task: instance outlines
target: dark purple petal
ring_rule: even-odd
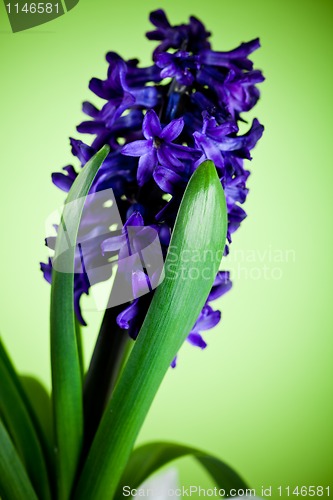
[[[165,224],[161,225],[163,226],[158,226],[157,229],[159,233],[159,238],[162,245],[167,247],[169,245],[171,237],[170,228]]]
[[[130,327],[130,323],[139,313],[139,301],[140,300],[136,299],[118,315],[116,320],[119,327],[123,329],[129,329]]]
[[[140,226],[144,226],[144,221],[142,216],[140,212],[138,211],[136,211],[132,213],[126,222],[124,226],[125,229],[128,226],[136,226],[136,227]]]
[[[229,291],[232,287],[232,283],[230,279],[230,273],[225,271],[220,271],[217,275],[214,282],[212,289],[207,299],[209,302],[215,300],[220,297],[222,296]]]
[[[211,36],[211,32],[207,31],[203,23],[198,19],[194,16],[190,16],[190,20],[191,48],[193,52],[200,51],[204,49],[210,48],[210,43],[206,40]]]
[[[110,64],[111,68],[113,68],[118,64],[116,63],[121,63],[123,60],[120,55],[113,51],[111,51],[107,53],[105,57],[106,61]]]
[[[102,98],[107,98],[107,94],[104,87],[103,82],[103,81],[97,78],[92,78],[90,81],[89,85],[89,89],[99,97]]]
[[[229,204],[237,203],[244,203],[248,194],[248,189],[245,184],[247,176],[243,175],[245,176],[241,176],[229,179],[227,178],[224,185],[225,194]]]
[[[241,223],[246,217],[247,215],[245,211],[238,205],[234,205],[230,207],[228,207],[228,230],[230,234],[231,234],[236,231],[239,227]]]
[[[187,338],[187,341],[194,346],[201,348],[199,349],[204,349],[207,347],[207,343],[203,340],[202,336],[198,333],[190,333]]]
[[[261,125],[259,121],[255,118],[252,123],[251,129],[246,133],[243,137],[245,141],[245,145],[242,147],[246,147],[247,149],[252,150],[255,146],[260,138],[262,137],[264,129],[263,125]]]
[[[141,89],[135,90],[137,89],[131,89],[131,94],[133,98],[132,102],[128,102],[126,108],[128,108],[133,105],[140,106],[144,108],[149,108],[153,107],[157,104],[158,96],[158,92],[156,88],[152,86],[146,86]],[[123,103],[124,105],[124,100]]]
[[[80,305],[80,299],[83,294],[89,295],[89,290],[90,284],[88,278],[86,274],[81,273],[75,275],[74,284],[74,308],[76,316],[81,325],[86,326],[86,323],[82,315]]]
[[[152,149],[152,140],[139,140],[125,145],[121,150],[122,155],[137,157],[150,153]]]
[[[79,133],[86,134],[99,134],[99,133],[104,131],[105,129],[105,123],[102,121],[85,121],[76,127],[76,128]]]
[[[213,311],[211,307],[207,306],[205,306],[196,323],[193,329],[193,332],[204,331],[214,328],[219,322],[221,318],[221,312],[219,311]]]
[[[80,299],[82,295],[81,291],[79,289],[78,291],[74,291],[74,308],[75,314],[79,322],[82,326],[87,326],[87,324],[83,318],[80,306]]]
[[[156,150],[152,149],[146,154],[140,157],[138,165],[137,178],[139,186],[142,186],[150,179],[153,173],[154,169],[157,165],[157,159]]]
[[[149,67],[143,68],[139,68],[135,65],[129,65],[128,61],[128,71],[126,77],[126,79],[130,87],[138,87],[150,82],[154,82],[158,83],[161,79],[160,74],[160,70],[155,64]]]
[[[85,101],[82,105],[82,112],[93,118],[97,118],[99,115],[99,109],[89,102]]]
[[[176,26],[171,26],[164,12],[160,9],[151,14],[150,18],[152,23],[158,28],[145,34],[149,38],[147,39],[161,41],[160,45],[155,49],[153,56],[156,58],[158,54],[167,50],[170,48],[179,49],[186,43],[188,51],[195,52],[210,48],[210,44],[207,40],[210,34],[199,20],[192,16],[191,15],[189,24],[183,24]]]
[[[226,135],[238,132],[238,128],[237,124],[233,121],[227,121],[219,125],[214,117],[209,115],[206,111],[203,114],[204,122],[203,126],[202,133],[207,134],[208,136],[216,141],[222,141]]]
[[[254,85],[254,84],[263,82],[265,79],[261,71],[259,70],[252,70],[254,71],[249,71],[245,73],[237,73],[230,71],[229,74],[226,79],[226,83],[229,83],[231,81],[242,84],[244,86]]]
[[[139,212],[142,217],[148,216],[149,212],[145,206],[141,203],[134,203],[132,204],[131,204],[126,213],[126,218],[129,219],[132,214],[136,212]]]
[[[217,167],[222,168],[224,167],[224,160],[220,150],[215,142],[210,140],[207,136],[196,131],[193,135],[195,140],[195,143],[198,148],[201,148],[204,154],[204,158],[200,158],[195,164],[196,168],[202,163],[203,159],[207,159],[212,160]]]
[[[52,173],[52,181],[57,187],[66,192],[68,192],[72,186],[74,181],[78,175],[74,169],[73,166],[69,165],[63,168],[63,169],[66,173],[68,175],[66,175],[62,173]]]
[[[237,48],[227,52],[220,52],[220,54],[225,54],[227,57],[232,58],[237,58],[235,59],[246,57],[256,50],[260,48],[260,42],[259,37],[248,42],[243,43],[238,47]]]
[[[167,65],[169,66],[166,66],[161,70],[160,75],[162,79],[167,78],[172,78],[176,76],[177,72],[175,69],[176,68],[172,65]]]
[[[160,188],[164,192],[173,194],[177,191],[178,187],[185,187],[185,179],[180,175],[172,170],[165,167],[160,166],[155,169],[153,176],[156,183]]]
[[[250,129],[247,133],[242,136],[232,137],[224,137],[220,142],[216,142],[220,150],[224,152],[233,151],[237,151],[239,156],[250,159],[250,150],[255,146],[257,142],[263,134],[264,127],[258,122],[255,118]]]
[[[192,70],[196,69],[196,62],[194,58],[188,52],[180,51],[175,54],[165,53],[158,54],[156,58],[156,64],[162,69],[160,74],[161,78],[175,78],[181,85],[190,86],[194,80],[194,76],[191,71]]]
[[[170,144],[165,143],[160,146],[156,151],[157,151],[157,156],[159,164],[170,168],[182,168],[183,166],[182,162],[173,154],[172,149],[172,144],[168,145]]]
[[[165,141],[170,142],[171,142],[178,137],[181,133],[184,127],[184,119],[182,118],[178,118],[180,119],[173,120],[167,125],[164,127],[162,132],[161,133],[160,137],[164,139]]]
[[[228,271],[219,271],[216,276],[214,281],[213,286],[214,287],[222,285],[229,284],[230,282],[230,272]]]
[[[171,27],[171,26],[164,11],[162,9],[158,9],[152,12],[151,11],[149,18],[151,23],[155,26],[159,28],[167,28]]]
[[[159,137],[162,131],[161,125],[156,113],[154,110],[149,110],[146,114],[143,121],[143,132],[144,136],[146,139],[150,139],[154,137]]]
[[[73,182],[73,180],[71,179],[67,176],[61,173],[52,173],[52,182],[60,189],[66,192],[70,192],[69,191],[72,186]]]
[[[183,160],[194,160],[199,157],[201,153],[199,149],[192,148],[190,147],[177,144],[168,144],[168,146],[167,146],[169,150],[174,156]]]
[[[169,65],[173,62],[173,54],[166,52],[165,52],[158,54],[158,56],[156,58],[156,63],[159,68],[163,68]]]
[[[51,284],[52,280],[52,262],[50,258],[48,259],[48,263],[45,263],[41,262],[40,264],[40,268],[46,281]]]
[[[250,70],[252,69],[252,62],[246,58],[251,54],[251,53],[260,47],[260,43],[258,38],[246,43],[242,43],[239,47],[233,50],[226,52],[217,52],[209,50],[203,51],[200,55],[201,62],[208,65],[215,66],[219,66],[230,67],[234,66],[241,69]]]
[[[72,149],[72,154],[77,157],[80,161],[83,166],[88,160],[90,160],[95,153],[96,151],[91,147],[82,142],[82,141],[71,138],[70,137],[70,142]]]

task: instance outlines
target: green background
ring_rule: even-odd
[[[140,441],[163,439],[180,441],[215,453],[236,468],[260,494],[261,486],[332,485],[332,248],[331,244],[332,184],[332,9],[329,1],[270,1],[259,0],[231,2],[203,1],[139,1],[80,0],[78,7],[50,24],[12,35],[4,7],[0,6],[1,113],[1,197],[1,246],[0,250],[1,302],[0,330],[17,366],[22,372],[37,375],[50,387],[48,323],[49,289],[38,270],[38,262],[47,256],[43,244],[45,219],[63,200],[63,194],[51,185],[50,174],[71,161],[68,136],[76,136],[75,127],[82,120],[81,101],[91,98],[87,85],[92,75],[104,78],[107,66],[103,55],[109,50],[115,50],[125,57],[137,57],[148,64],[153,43],[145,40],[143,33],[149,29],[148,13],[155,8],[164,7],[173,23],[184,22],[190,14],[198,15],[213,33],[213,47],[217,50],[228,50],[259,35],[263,46],[254,56],[256,66],[264,70],[266,81],[261,87],[262,98],[254,113],[266,127],[263,139],[253,154],[250,183],[251,192],[245,207],[249,216],[233,239],[232,256],[223,266],[233,270],[234,289],[220,301],[223,312],[222,325],[204,335],[210,346],[203,352],[186,345],[180,352],[178,369],[169,371],[140,436]],[[190,460],[180,463],[182,484],[208,486],[211,482]],[[100,318],[97,313],[86,313],[90,327],[85,331],[86,351],[90,351]]]

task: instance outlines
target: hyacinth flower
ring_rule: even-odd
[[[256,84],[264,80],[260,70],[253,70],[253,64],[249,57],[260,46],[258,39],[242,44],[237,48],[228,52],[213,51],[208,40],[210,34],[199,20],[191,16],[189,24],[171,26],[164,12],[160,10],[151,13],[151,21],[157,29],[148,33],[147,38],[161,42],[154,51],[152,67],[139,68],[137,60],[125,61],[112,51],[106,57],[109,67],[106,80],[92,79],[89,86],[92,91],[106,102],[99,110],[88,102],[84,102],[83,109],[92,119],[78,125],[78,132],[94,134],[91,147],[71,138],[72,152],[83,165],[100,146],[109,144],[111,151],[103,167],[104,175],[99,174],[93,184],[94,191],[111,187],[117,191],[117,203],[121,208],[121,216],[125,225],[134,210],[141,214],[146,225],[159,225],[165,231],[172,230],[182,195],[193,172],[206,158],[214,162],[227,197],[228,215],[228,240],[247,215],[240,205],[245,202],[248,191],[246,184],[249,173],[244,167],[244,159],[251,159],[251,151],[262,135],[263,127],[256,118],[246,134],[239,134],[240,113],[251,110],[260,96]],[[118,325],[122,327],[128,309],[129,315],[126,324],[129,335],[134,339],[142,323],[149,300],[144,297],[135,308],[138,314],[133,316],[134,304],[128,304],[118,317]],[[67,191],[76,176],[73,166],[67,166],[64,173],[53,174],[53,182],[59,187]],[[83,277],[77,276],[77,290],[88,293]],[[205,330],[198,332],[198,346],[203,348],[207,345],[201,335]],[[51,263],[41,265],[47,279],[50,275]],[[77,316],[83,324],[84,320],[78,304],[79,296],[78,291],[76,305]],[[104,235],[108,230],[106,225],[99,230]],[[166,202],[166,193],[173,197]],[[114,159],[114,168],[108,166]],[[223,286],[230,288],[228,280]],[[161,84],[167,77],[169,82]],[[97,245],[96,252],[101,252]],[[227,245],[225,252],[230,252]]]
[[[140,67],[137,59],[125,60],[113,51],[107,54],[108,69],[106,79],[93,78],[88,87],[102,102],[100,106],[84,101],[83,112],[89,117],[77,127],[77,132],[94,136],[89,144],[71,137],[70,143],[75,162],[52,175],[52,182],[67,195],[61,219],[45,242],[53,254],[41,267],[44,277],[51,285],[51,339],[52,395],[54,438],[47,437],[4,349],[0,344],[0,374],[9,384],[0,394],[0,495],[4,498],[61,499],[122,498],[124,486],[138,487],[156,470],[174,459],[191,454],[206,468],[221,489],[220,496],[228,496],[231,488],[247,488],[240,476],[221,461],[193,448],[173,443],[152,443],[132,450],[137,436],[166,371],[177,364],[179,350],[185,340],[199,349],[207,348],[208,332],[221,321],[221,312],[213,303],[232,288],[230,272],[220,269],[221,257],[229,253],[234,231],[238,230],[246,216],[243,206],[248,194],[247,180],[250,174],[246,165],[264,129],[256,118],[243,134],[239,127],[259,99],[257,84],[263,81],[262,73],[254,68],[249,56],[260,46],[257,38],[228,52],[214,51],[209,40],[210,34],[199,19],[190,16],[189,23],[172,26],[162,9],[149,15],[155,29],[147,33],[148,39],[158,41],[149,67]],[[86,325],[81,296],[94,293],[95,285],[113,283],[88,371],[84,369],[80,326]],[[122,288],[126,289],[126,299],[118,299]]]

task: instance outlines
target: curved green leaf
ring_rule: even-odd
[[[83,437],[83,413],[81,368],[76,335],[73,294],[74,290],[74,262],[76,241],[85,200],[97,172],[109,152],[109,146],[104,146],[84,167],[76,179],[68,195],[56,242],[55,258],[65,266],[66,273],[53,270],[52,277],[51,300],[51,350],[53,401],[57,455],[58,500],[65,500],[69,497],[79,460]],[[68,241],[72,242],[68,249]],[[61,252],[66,247],[67,251]]]
[[[157,289],[137,340],[102,419],[75,492],[75,498],[81,500],[96,498],[112,498],[127,462],[136,438],[157,391],[170,364],[196,321],[209,293],[219,266],[225,242],[227,225],[226,206],[223,191],[214,165],[210,160],[200,165],[193,175],[187,187],[180,207],[165,264],[165,279]]]
[[[115,498],[123,498],[123,488],[129,485],[131,489],[139,487],[147,477],[171,461],[187,456],[191,456],[197,460],[207,471],[212,477],[218,487],[225,490],[226,494],[225,496],[228,497],[231,489],[247,489],[248,487],[242,478],[236,472],[223,462],[215,457],[194,448],[173,443],[163,442],[156,442],[143,445],[134,450],[126,467],[116,494]]]
[[[53,450],[53,437],[45,432],[43,425],[39,418],[36,408],[29,398],[30,394],[26,387],[22,382],[22,377],[18,376],[11,360],[0,338],[0,359],[7,371],[7,373],[11,380],[11,382],[15,387],[17,394],[25,408],[30,418],[33,425],[44,454],[45,463],[47,467],[51,491],[54,483]]]
[[[51,497],[47,470],[43,453],[42,448],[29,414],[14,383],[11,378],[7,368],[1,357],[0,360],[0,411],[3,418],[22,459],[32,483],[37,493],[41,499],[49,500]]]
[[[53,451],[51,453],[51,448],[53,449],[53,438],[49,430],[45,428],[53,419],[48,418],[49,422],[46,425],[38,415],[38,409],[35,403],[37,403],[36,397],[33,397],[33,393],[38,392],[40,396],[38,399],[42,397],[44,401],[48,400],[47,404],[51,403],[45,389],[38,380],[31,378],[33,377],[18,376],[11,360],[0,338],[0,358],[6,367],[9,375],[28,412],[33,423],[45,454],[48,466],[51,470],[53,462]]]
[[[41,382],[37,379],[33,377],[25,375],[21,375],[20,380],[27,397],[33,409],[40,428],[48,444],[48,453],[52,456],[47,458],[51,460],[52,468],[54,468],[54,450],[53,421],[51,399],[47,391]]]
[[[36,495],[20,459],[13,445],[9,435],[0,418],[0,497],[4,500],[38,500]]]
[[[133,342],[116,323],[116,319],[119,313],[123,310],[124,305],[106,309],[104,316],[85,379],[84,388],[85,445],[84,450],[84,456],[88,452],[103,414],[105,408],[121,368],[121,360],[125,355],[128,344]]]

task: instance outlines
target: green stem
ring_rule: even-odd
[[[75,324],[76,338],[78,353],[80,368],[81,372],[82,382],[84,379],[84,355],[82,337],[82,333],[81,326],[77,318],[75,316]]]
[[[124,306],[120,306],[106,310],[104,316],[98,337],[85,380],[84,387],[84,408],[85,430],[85,439],[83,455],[87,454],[99,424],[104,410],[123,364],[123,360],[129,339],[127,332],[120,329],[116,322],[117,316]]]

